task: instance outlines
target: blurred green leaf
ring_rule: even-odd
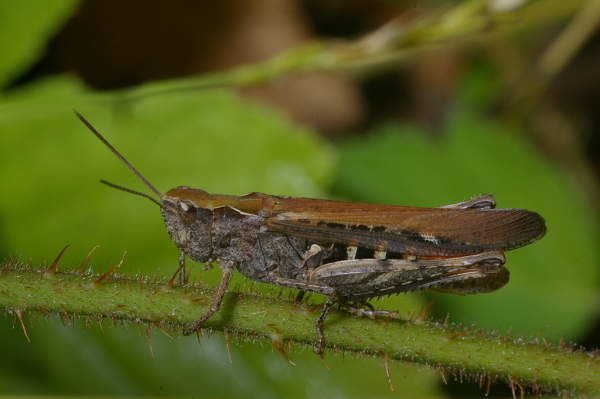
[[[92,247],[100,244],[89,264],[96,270],[106,270],[127,252],[121,271],[169,276],[176,272],[178,252],[165,231],[157,206],[146,199],[103,186],[99,178],[144,192],[149,192],[86,128],[70,110],[75,107],[161,192],[182,184],[201,188],[213,193],[240,194],[251,191],[323,198],[335,171],[337,152],[307,129],[295,126],[273,111],[241,99],[231,91],[221,90],[152,97],[129,106],[103,106],[91,103],[79,83],[68,77],[49,79],[6,96],[0,104],[0,174],[5,195],[0,196],[1,233],[4,257],[16,252],[39,263],[39,259],[57,254],[66,244],[71,244],[59,267],[79,263]],[[145,333],[134,327],[113,329],[108,322],[103,322],[103,333],[95,324],[86,333],[80,321],[67,330],[53,318],[42,322],[25,320],[32,341],[30,345],[10,320],[0,320],[0,333],[10,345],[0,345],[0,355],[5,361],[0,372],[2,393],[105,395],[236,397],[285,397],[382,396],[391,395],[381,361],[372,359],[346,360],[327,355],[328,371],[309,348],[286,348],[297,366],[293,366],[272,351],[270,343],[246,343],[240,349],[231,336],[231,364],[223,337],[203,338],[200,346],[194,338],[170,340],[156,331],[150,333],[154,358],[146,342]],[[392,380],[407,396],[434,396],[440,379],[436,372],[391,366]],[[202,273],[196,264],[192,277],[214,285],[220,274],[218,269]],[[239,276],[232,287],[249,282]],[[142,271],[141,264],[153,267]]]
[[[560,171],[553,167],[518,133],[477,117],[472,111],[458,108],[443,137],[432,138],[412,127],[392,124],[378,129],[365,138],[357,138],[341,143],[341,172],[335,187],[339,193],[355,201],[389,204],[432,207],[458,202],[480,194],[494,193],[499,208],[525,208],[539,213],[547,220],[548,234],[540,242],[507,254],[507,266],[511,273],[511,282],[496,293],[466,297],[441,294],[433,308],[439,314],[449,313],[451,322],[477,322],[478,326],[522,332],[529,336],[545,330],[556,338],[576,339],[586,332],[595,309],[595,292],[600,276],[598,250],[595,242],[598,232],[590,208]]]
[[[45,48],[47,38],[60,28],[79,3],[79,0],[22,0],[18,1],[0,1],[0,47],[2,51],[2,57],[0,57],[0,87],[4,86],[25,69],[41,55]]]
[[[47,93],[35,93],[34,101],[6,101],[0,108],[0,125],[3,132],[0,145],[1,179],[11,195],[0,198],[7,249],[22,251],[35,259],[55,253],[68,243],[74,247],[65,257],[79,260],[95,245],[103,245],[102,254],[115,262],[125,250],[135,262],[162,265],[167,273],[176,271],[177,251],[164,231],[158,207],[149,201],[99,184],[98,179],[104,179],[144,192],[149,192],[128,169],[102,145],[73,114],[71,109],[76,108],[161,191],[182,185],[202,188],[212,193],[241,194],[252,191],[293,195],[324,196],[323,186],[330,180],[336,156],[331,148],[308,131],[290,124],[283,118],[257,105],[250,104],[228,91],[207,91],[182,95],[151,98],[130,107],[110,109],[87,104],[72,81],[63,80],[63,87],[46,83]],[[144,270],[149,274],[156,270]]]

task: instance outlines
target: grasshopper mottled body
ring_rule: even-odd
[[[322,325],[332,305],[339,303],[355,313],[374,314],[357,306],[353,306],[354,301],[414,290],[430,290],[463,295],[496,291],[507,283],[509,277],[503,252],[524,246],[539,240],[546,232],[544,219],[534,212],[520,209],[494,209],[495,203],[491,195],[480,196],[467,201],[437,208],[424,208],[378,205],[268,195],[257,193],[235,196],[209,194],[202,190],[182,186],[161,194],[76,111],[78,117],[159,199],[107,183],[114,187],[147,197],[159,205],[168,233],[179,249],[182,284],[185,280],[184,257],[208,265],[216,261],[222,270],[222,276],[207,313],[184,329],[185,335],[199,330],[207,319],[218,311],[232,274],[236,269],[252,280],[324,295],[328,300],[317,322],[318,352],[322,352],[323,342]]]

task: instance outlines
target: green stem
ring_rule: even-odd
[[[371,319],[352,315],[340,310],[334,310],[326,321],[325,336],[327,348],[336,352],[364,354],[393,360],[406,361],[430,366],[482,382],[501,380],[515,386],[538,392],[552,391],[562,393],[596,395],[600,394],[600,359],[596,353],[588,353],[561,345],[556,346],[546,342],[526,341],[521,337],[500,334],[467,327],[452,326],[419,318],[411,321],[393,317]],[[55,271],[10,262],[0,268],[0,309],[20,317],[25,312],[41,312],[68,319],[83,317],[96,320],[100,317],[158,326],[170,333],[180,333],[184,324],[195,321],[206,309],[213,290],[196,285],[187,287],[169,286],[168,282],[140,276],[109,275],[102,279],[100,275],[90,272],[81,273],[75,270]],[[205,328],[301,344],[315,344],[316,337],[314,325],[319,313],[312,305],[282,298],[280,294],[263,295],[241,290],[227,293],[220,311],[206,322]]]
[[[414,57],[415,53],[481,39],[487,36],[524,26],[526,21],[544,20],[556,18],[557,14],[567,14],[577,9],[583,0],[567,2],[557,0],[541,2],[525,2],[524,6],[508,11],[500,11],[490,8],[490,0],[472,0],[460,3],[453,8],[437,12],[430,12],[427,16],[408,21],[393,21],[355,41],[344,42],[323,40],[304,43],[264,61],[196,77],[168,80],[144,85],[136,88],[92,96],[92,101],[105,102],[127,102],[159,94],[229,86],[244,86],[259,85],[275,81],[284,77],[304,72],[341,72],[359,76],[370,75],[383,69],[395,68],[400,64]],[[559,11],[548,15],[546,10],[555,8]]]

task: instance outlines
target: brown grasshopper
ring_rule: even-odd
[[[331,307],[337,303],[354,313],[371,316],[380,313],[365,308],[368,298],[416,290],[427,290],[464,295],[496,291],[508,282],[510,272],[503,266],[505,258],[502,252],[528,245],[542,238],[546,231],[544,219],[535,212],[519,209],[494,209],[495,201],[491,195],[483,195],[470,200],[437,208],[425,208],[355,203],[251,193],[239,196],[219,195],[183,186],[161,193],[150,183],[75,110],[77,117],[160,199],[103,181],[110,186],[145,197],[159,205],[168,233],[180,251],[181,283],[185,283],[185,256],[208,267],[216,261],[222,271],[221,279],[207,312],[183,330],[186,335],[198,331],[206,320],[218,311],[234,270],[255,281],[321,294],[327,301],[316,323],[317,341],[316,352],[323,353],[323,323]]]

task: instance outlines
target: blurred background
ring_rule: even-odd
[[[458,202],[480,194],[493,193],[500,207],[533,209],[547,220],[548,234],[540,243],[506,254],[512,281],[497,293],[468,297],[414,293],[374,302],[375,306],[409,315],[436,298],[430,316],[521,336],[600,348],[598,228],[600,161],[600,36],[596,25],[600,15],[596,1],[490,2],[486,12],[499,16],[486,20],[475,34],[462,34],[475,21],[459,11],[485,3],[480,1],[274,0],[232,0],[217,2],[134,0],[31,0],[0,3],[0,258],[17,257],[40,265],[51,261],[65,245],[70,245],[59,267],[78,265],[93,246],[100,245],[88,265],[103,273],[127,252],[121,272],[171,276],[176,271],[178,251],[167,236],[155,203],[100,185],[99,178],[145,192],[140,182],[86,130],[70,110],[76,108],[162,193],[181,184],[220,194],[264,193],[388,204],[432,207]],[[381,359],[326,356],[329,371],[309,348],[295,347],[289,354],[296,366],[278,356],[267,341],[231,344],[231,363],[223,337],[216,333],[209,338],[167,337],[155,329],[151,333],[153,355],[141,328],[130,325],[67,325],[41,314],[26,318],[31,344],[10,316],[0,317],[0,395],[260,397],[413,397],[482,396],[486,391],[475,383],[458,383],[452,377],[445,386],[437,371],[405,364],[390,365],[396,393],[389,390]],[[454,31],[436,25],[396,47],[393,37],[450,12]],[[310,41],[319,46],[320,68],[287,51]],[[356,62],[335,63],[336,50],[357,42]],[[192,268],[192,279],[215,285],[220,272]],[[510,396],[510,390],[501,384],[492,386],[491,396]],[[227,73],[233,68],[258,62],[251,73]],[[234,286],[248,283],[237,275]],[[279,63],[259,64],[276,56]]]

